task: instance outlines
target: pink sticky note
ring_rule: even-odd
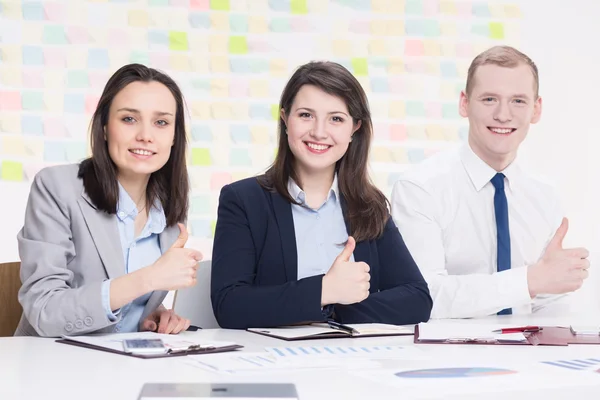
[[[89,95],[85,97],[85,112],[89,114],[93,114],[95,111],[100,98],[99,96]]]
[[[105,72],[97,71],[89,71],[88,75],[91,88],[104,88],[109,78],[109,74]]]
[[[210,6],[210,0],[190,0],[190,8],[196,10],[209,10]]]
[[[424,61],[420,60],[410,60],[405,62],[405,68],[407,72],[412,73],[425,73],[426,69],[426,64]]]
[[[389,78],[389,82],[390,92],[393,93],[397,93],[401,94],[406,92],[406,84],[404,78],[397,76],[392,76]]]
[[[44,5],[44,12],[46,20],[56,22],[65,22],[65,10],[63,5],[57,2],[49,2]]]
[[[210,189],[214,191],[220,191],[222,187],[232,182],[232,177],[230,173],[222,172],[218,173],[214,173],[211,175],[210,182]]]
[[[49,166],[46,164],[38,163],[28,164],[30,163],[25,163],[23,167],[24,174],[28,181],[33,181],[33,179],[42,168]]]
[[[430,17],[437,16],[439,11],[439,7],[438,0],[424,0],[423,3],[423,14]]]
[[[424,150],[424,154],[426,158],[431,156],[437,153],[443,149],[437,148],[427,148]]]
[[[456,46],[456,54],[460,57],[471,58],[472,56],[472,51],[473,47],[471,43],[467,42],[461,42],[463,43],[458,43]]]
[[[291,19],[291,24],[290,24],[292,32],[307,32],[311,31],[311,27],[308,19],[304,17],[295,17]]]
[[[457,7],[457,12],[459,16],[467,17],[471,17],[472,15],[472,6],[471,2],[466,2],[460,1],[455,3],[456,9]]]
[[[44,50],[44,65],[47,67],[65,68],[66,64],[66,60],[65,53],[61,48],[51,47],[45,47]]]
[[[393,124],[390,129],[390,136],[392,141],[403,141],[407,139],[407,130],[405,125],[403,125]]]
[[[378,139],[385,140],[389,140],[391,132],[390,127],[389,125],[385,124],[375,123],[373,129],[375,138]]]
[[[248,52],[251,53],[265,53],[270,52],[272,51],[271,46],[268,41],[262,39],[256,38],[248,38],[247,40]]]
[[[0,91],[0,110],[5,111],[16,111],[21,110],[22,106],[21,105],[21,97],[19,92],[13,91]]]
[[[442,113],[442,107],[441,103],[433,102],[429,103],[426,103],[425,108],[426,106],[426,114],[428,118],[439,119],[443,118]]]
[[[151,64],[153,68],[157,68],[159,69],[166,70],[170,69],[170,56],[167,54],[152,54],[150,58],[150,64]]]
[[[52,117],[45,117],[44,120],[44,135],[48,137],[66,137],[67,133],[64,124],[60,118]]]
[[[229,87],[229,93],[230,97],[243,97],[243,98],[247,97],[249,88],[248,87],[248,82],[244,80],[232,80]]]
[[[370,21],[358,20],[356,20],[349,23],[349,31],[360,34],[370,34]]]
[[[24,87],[31,88],[44,88],[44,83],[43,70],[36,71],[34,70],[24,70],[22,76],[23,83]]]
[[[108,42],[109,46],[124,47],[129,44],[129,39],[128,41],[129,36],[126,30],[119,29],[111,29],[108,34]]]
[[[70,44],[87,44],[89,41],[89,36],[86,28],[78,26],[71,26],[67,28],[67,39]]]
[[[405,43],[405,50],[404,54],[407,56],[424,56],[424,44],[422,40],[416,40],[412,39],[410,40],[406,40]]]

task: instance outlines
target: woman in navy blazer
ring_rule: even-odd
[[[223,187],[220,196],[213,252],[211,287],[212,304],[218,324],[225,328],[270,327],[334,319],[342,323],[370,323],[413,324],[429,320],[432,304],[427,285],[389,214],[387,198],[370,182],[367,169],[368,154],[372,133],[372,123],[366,95],[359,83],[343,66],[330,62],[311,62],[299,68],[285,87],[280,101],[279,146],[275,162],[264,175],[242,180]]]

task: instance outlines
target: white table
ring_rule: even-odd
[[[57,400],[76,399],[96,400],[113,399],[136,399],[143,384],[147,382],[290,382],[295,383],[301,399],[341,399],[345,400],[362,399],[400,399],[415,398],[403,396],[401,388],[374,382],[343,370],[278,372],[265,375],[252,375],[232,377],[214,374],[186,364],[176,358],[145,360],[55,343],[53,339],[16,337],[18,338],[0,338],[0,400],[23,399]],[[444,345],[418,345],[419,349],[435,357],[430,361],[411,362],[416,367],[442,359],[447,360],[483,359],[497,357],[510,358],[518,362],[540,361],[546,359],[572,359],[582,357],[600,357],[600,346],[573,345],[565,347]],[[209,341],[231,341],[244,345],[244,351],[262,351],[267,346],[312,345],[356,345],[357,339],[363,345],[412,345],[412,337],[346,339],[333,339],[305,342],[287,342],[241,331],[217,329],[183,333],[196,336]],[[549,399],[559,398],[598,399],[600,395],[600,374],[589,374],[591,386],[557,389],[542,389],[533,387],[526,390],[513,391],[509,388],[501,393],[448,396],[441,387],[433,390],[439,398],[473,399]],[[506,316],[477,320],[464,320],[463,323],[505,323],[509,326],[533,323],[537,324],[560,325],[566,322],[551,318]],[[396,360],[387,360],[386,364],[395,367]],[[398,361],[398,365],[407,366],[407,361]]]

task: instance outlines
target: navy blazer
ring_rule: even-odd
[[[224,328],[243,329],[254,327],[270,327],[327,320],[321,308],[322,274],[297,280],[297,251],[291,204],[277,193],[264,190],[254,176],[223,187],[220,195],[212,261],[211,296],[214,313],[219,325]],[[379,239],[357,242],[354,253],[355,262],[362,261],[370,265],[370,296],[361,302],[349,305],[333,304],[335,320],[344,323],[369,323],[414,324],[429,320],[432,303],[427,284],[404,243],[396,226],[390,216],[383,234]]]

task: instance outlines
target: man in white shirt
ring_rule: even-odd
[[[568,224],[559,205],[558,197],[550,185],[526,172],[516,160],[518,147],[527,134],[530,125],[541,119],[542,101],[538,94],[539,83],[537,67],[528,56],[511,47],[498,46],[485,51],[474,59],[469,69],[466,89],[460,95],[460,114],[469,119],[468,143],[459,148],[436,154],[403,174],[394,187],[392,197],[392,215],[410,251],[428,283],[434,302],[431,318],[465,318],[499,314],[519,314],[530,313],[556,295],[571,292],[579,288],[588,274],[589,262],[587,249],[562,249],[562,241],[567,232]]]

